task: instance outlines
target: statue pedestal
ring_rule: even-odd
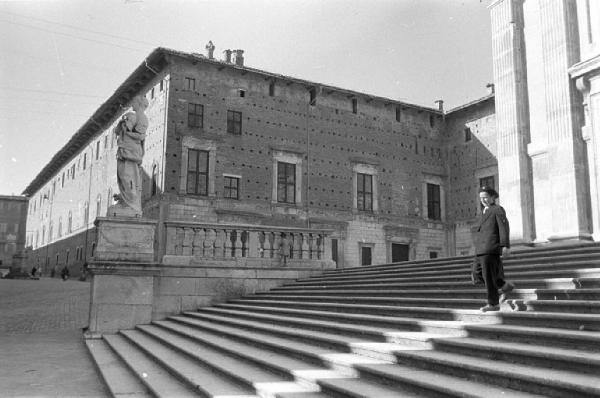
[[[103,218],[99,217],[95,223],[97,230],[97,245],[95,250],[94,259],[97,261],[119,261],[150,262],[154,262],[154,245],[156,225],[156,220],[147,220],[135,217],[115,217]]]
[[[160,269],[154,261],[154,246],[156,221],[132,217],[110,217],[96,219],[97,235],[97,243],[93,260],[89,262],[88,269],[91,275],[90,324],[85,338],[97,338],[103,333],[113,333],[119,330],[131,328],[138,324],[151,322],[154,291],[154,277],[160,274]]]

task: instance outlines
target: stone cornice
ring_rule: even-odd
[[[600,54],[588,59],[580,62],[574,65],[567,70],[572,78],[578,78],[588,74],[595,73],[600,73]]]

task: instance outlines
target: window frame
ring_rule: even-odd
[[[240,189],[240,185],[241,177],[239,176],[229,175],[223,174],[223,197],[227,199],[232,199],[239,200]],[[228,183],[234,182],[235,180],[235,187]],[[231,193],[235,191],[235,196]]]
[[[185,193],[188,195],[201,196],[208,196],[209,192],[210,156],[210,151],[193,148],[187,148],[187,157],[186,180],[186,189]],[[196,154],[195,170],[190,170],[190,165],[192,161],[190,156],[191,152]],[[201,155],[206,156],[205,163],[205,171],[200,170],[201,162]],[[194,185],[195,189],[190,190],[190,175],[195,176],[194,181]],[[204,180],[204,192],[199,192],[200,183],[202,175]]]
[[[434,221],[442,221],[441,190],[441,185],[428,182],[426,185],[427,187],[427,219]]]
[[[193,103],[189,102],[188,105],[188,117],[187,124],[189,128],[198,128],[203,129],[203,124],[204,106],[201,104]],[[200,111],[198,114],[198,110]]]
[[[374,179],[372,174],[357,172],[357,188],[356,192],[357,202],[357,210],[367,212],[373,212],[373,181]],[[366,189],[367,183],[367,179],[369,182],[369,190]],[[369,206],[367,206],[367,198],[369,198]]]
[[[227,110],[227,133],[235,135],[242,135],[242,112],[238,111],[231,110]],[[236,117],[240,119],[236,121]]]
[[[278,203],[296,204],[296,164],[282,161],[277,161],[277,195],[276,199]],[[288,197],[290,186],[291,188],[292,196],[291,201]],[[293,180],[291,183],[287,180],[291,177]],[[282,191],[284,195],[282,199]]]

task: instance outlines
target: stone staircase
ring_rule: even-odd
[[[354,397],[600,397],[600,245],[589,244],[557,248],[533,249],[516,253],[504,263],[506,276],[517,285],[500,312],[482,313],[476,309],[485,304],[485,290],[470,283],[470,258],[465,257],[401,263],[326,272],[323,276],[299,280],[267,292],[182,314],[97,339],[85,341],[114,397],[204,397],[227,398],[270,397],[289,398]]]

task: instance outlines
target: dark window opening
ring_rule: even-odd
[[[188,106],[188,127],[197,128],[203,128],[203,105],[199,104],[189,103]]]
[[[358,105],[357,100],[358,99],[354,98],[352,100],[352,113],[357,114],[357,109]]]
[[[441,211],[440,190],[440,186],[435,184],[427,184],[427,195],[428,215],[428,219],[433,220],[441,220]]]
[[[395,263],[396,262],[408,261],[409,259],[409,245],[392,243],[391,246],[392,252],[392,256],[391,261]]]
[[[96,146],[96,154],[95,159],[97,160],[99,159],[100,145],[100,141],[97,141]]]
[[[438,258],[438,252],[434,251],[430,251],[429,253],[429,257],[430,259],[434,259]]]
[[[236,135],[241,135],[242,129],[242,113],[240,112],[227,110],[227,132]]]
[[[363,211],[373,211],[373,176],[368,174],[357,173],[357,209]]]
[[[278,162],[277,167],[277,201],[281,203],[295,203],[296,201],[295,195],[296,191],[296,165],[290,163]]]
[[[331,246],[332,260],[336,263],[336,267],[337,266],[339,258],[338,255],[338,240],[336,239],[331,239]]]
[[[269,96],[274,96],[275,94],[275,82],[273,81],[272,80],[269,84]]]
[[[206,196],[208,193],[208,178],[209,152],[200,150],[188,149],[187,185],[186,192],[189,194],[202,195]]]
[[[435,119],[433,115],[430,115],[429,117],[429,121],[430,127],[434,127],[435,125]]]
[[[398,105],[395,109],[395,117],[396,121],[400,122],[401,120],[401,109]]]
[[[360,252],[361,250],[361,265],[371,265],[372,263],[372,247],[362,246]]]
[[[465,143],[466,142],[468,142],[472,140],[472,133],[470,128],[468,127],[467,126],[464,130]]]
[[[487,187],[495,189],[495,177],[493,176],[488,176],[486,177],[480,178],[479,183],[480,183],[480,187]]]
[[[243,89],[239,89],[239,97],[243,98],[245,97],[246,91]]]
[[[317,95],[316,90],[314,87],[309,90],[310,99],[309,103],[311,106],[315,106],[316,104],[316,99]]]
[[[239,199],[239,178],[226,176],[224,178],[224,197],[226,198],[235,199]]]
[[[194,91],[196,86],[195,85],[195,79],[193,78],[186,77],[185,79],[186,89]]]

